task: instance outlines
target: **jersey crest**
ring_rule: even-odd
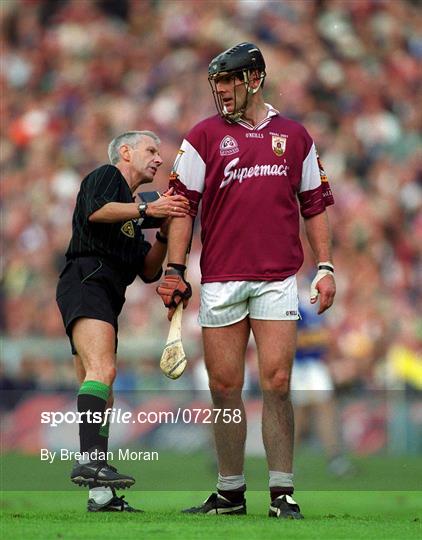
[[[126,221],[121,228],[121,232],[127,236],[131,238],[133,238],[135,237],[135,233],[133,223],[132,221]]]
[[[281,157],[284,153],[286,148],[287,138],[288,137],[282,136],[278,136],[272,135],[272,148],[274,153],[279,157]]]
[[[230,135],[226,135],[222,140],[220,144],[220,155],[222,156],[226,156],[234,154],[240,151],[239,150],[239,149],[237,141],[231,136]]]

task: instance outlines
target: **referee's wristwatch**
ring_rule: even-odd
[[[144,202],[143,202],[138,205],[138,209],[140,216],[140,218],[144,219],[147,217],[147,213],[148,204]]]

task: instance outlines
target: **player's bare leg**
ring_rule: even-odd
[[[251,319],[250,322],[257,346],[261,385],[263,392],[263,405],[262,428],[264,445],[266,452],[269,470],[276,470],[288,472],[292,471],[294,436],[294,426],[293,411],[290,399],[290,377],[296,344],[296,321],[270,321]]]
[[[243,475],[245,440],[246,442],[246,420],[243,402],[241,396],[244,379],[245,354],[250,332],[249,321],[246,317],[245,319],[232,325],[216,328],[203,328],[204,358],[209,378],[209,382],[214,408],[230,410],[232,415],[234,409],[240,409],[241,422],[237,423],[233,422],[223,423],[221,414],[217,422],[213,424],[220,475],[226,476]]]
[[[204,356],[214,408],[222,410],[216,421],[213,425],[219,471],[217,487],[218,493],[213,493],[202,505],[184,510],[185,513],[202,514],[246,514],[246,502],[244,498],[244,494],[246,487],[243,471],[246,434],[246,418],[241,395],[244,379],[245,354],[250,332],[249,322],[247,318],[239,322],[225,327],[214,328],[203,327]],[[223,419],[223,409],[229,410],[232,417],[232,421],[225,423]],[[240,422],[233,422],[233,413],[236,408],[240,413]]]
[[[250,332],[249,322],[246,318],[239,322],[225,327],[213,328],[203,327],[204,357],[209,379],[209,385],[213,401],[214,408],[222,410],[213,426],[218,460],[219,472],[217,486],[217,493],[212,493],[204,503],[199,506],[186,509],[184,513],[201,514],[246,514],[246,501],[243,495],[246,489],[245,478],[243,472],[245,443],[246,439],[246,418],[241,395],[244,379],[245,354]],[[232,421],[225,423],[223,419],[223,409],[229,410]],[[239,422],[233,421],[233,413],[237,409],[237,415]]]
[[[293,410],[290,398],[290,381],[291,371],[296,345],[296,321],[283,321],[250,319],[250,324],[256,341],[258,357],[261,387],[263,391],[262,433],[270,477],[269,481],[271,502],[269,515],[273,517],[287,517],[293,519],[302,519],[300,508],[291,497],[293,493],[293,476],[292,472],[294,441],[294,421]]]

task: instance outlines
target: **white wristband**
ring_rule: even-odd
[[[318,265],[318,270],[316,275],[311,284],[310,289],[310,294],[311,300],[317,298],[319,294],[318,290],[317,290],[316,286],[320,279],[328,275],[334,275],[334,265],[330,262],[319,262]]]

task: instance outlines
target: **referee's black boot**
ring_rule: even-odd
[[[116,469],[108,464],[104,461],[92,461],[82,464],[76,462],[71,473],[71,481],[78,485],[83,486],[96,487],[100,486],[109,487],[117,489],[123,489],[131,487],[135,483],[135,479],[130,476],[118,473]]]
[[[143,513],[143,510],[137,509],[129,505],[127,501],[124,500],[125,496],[118,497],[114,489],[112,489],[112,495],[111,499],[106,502],[102,504],[97,503],[92,498],[88,500],[87,508],[88,512],[122,512]]]

